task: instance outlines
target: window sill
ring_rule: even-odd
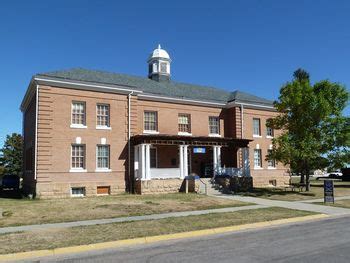
[[[263,168],[261,167],[254,167],[254,170],[263,170]]]
[[[266,138],[271,139],[275,137],[272,136],[266,136]]]
[[[96,130],[112,130],[112,128],[107,126],[96,126]]]
[[[269,167],[266,169],[274,170],[277,168],[275,167]]]
[[[260,135],[254,135],[253,133],[253,138],[262,138],[262,136]]]
[[[210,134],[207,136],[212,137],[221,137],[221,135],[219,134]]]
[[[183,136],[192,136],[192,133],[184,132],[178,132],[178,135]]]
[[[71,197],[76,198],[81,198],[86,196],[82,194],[81,194],[71,194]]]
[[[144,130],[143,133],[144,134],[159,134],[159,131],[148,130]]]
[[[87,126],[84,125],[72,124],[71,123],[70,128],[79,129],[87,129]]]
[[[111,169],[96,169],[95,172],[101,173],[106,172],[104,173],[111,172],[113,171]]]
[[[69,172],[72,173],[85,173],[88,171],[85,169],[70,169]]]

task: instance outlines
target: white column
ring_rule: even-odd
[[[139,147],[139,162],[140,160],[139,167],[139,173],[140,175],[142,180],[145,180],[146,179],[145,174],[145,144],[141,144]]]
[[[139,178],[139,172],[138,174],[139,170],[139,145],[135,145],[134,148],[134,179]]]
[[[150,167],[150,144],[146,144],[145,147],[145,176],[146,180],[151,180]]]
[[[221,168],[221,146],[217,146],[217,167],[220,168]]]
[[[184,177],[184,172],[183,169],[184,171],[183,167],[184,169],[183,154],[183,145],[179,145],[179,158],[180,178],[183,179]]]
[[[188,150],[188,145],[184,145],[183,148],[183,156],[184,160],[183,161],[184,167],[183,171],[184,169],[184,177],[187,176],[188,176],[188,153],[187,148]]]
[[[215,146],[213,146],[213,174],[214,176],[216,171],[217,165],[217,147]]]

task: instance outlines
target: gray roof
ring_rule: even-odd
[[[98,83],[101,84],[118,85],[141,91],[146,94],[156,95],[160,96],[178,98],[196,100],[210,102],[225,103],[234,101],[237,102],[245,102],[272,106],[272,101],[262,98],[240,91],[229,92],[225,90],[207,86],[203,86],[185,83],[176,82],[172,81],[168,82],[163,81],[159,82],[150,79],[146,77],[142,77],[116,73],[78,68],[65,70],[37,74],[35,77],[47,77],[62,80],[66,80]]]

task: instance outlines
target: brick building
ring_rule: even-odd
[[[23,182],[24,190],[29,193],[35,193],[40,197],[57,197],[122,193],[126,191],[139,193],[158,192],[177,192],[188,174],[196,174],[202,177],[211,177],[215,174],[226,173],[235,176],[252,176],[254,186],[279,185],[287,181],[286,168],[273,160],[264,160],[271,146],[271,140],[278,132],[266,127],[266,120],[276,115],[271,101],[240,91],[231,92],[215,88],[170,81],[170,70],[171,60],[167,52],[159,47],[151,53],[148,62],[148,78],[98,71],[75,69],[38,74],[33,76],[21,105],[23,116],[24,153]]]

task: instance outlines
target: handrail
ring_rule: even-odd
[[[203,181],[202,180],[200,177],[199,180],[203,185],[204,183],[205,189],[205,195],[208,195],[207,186],[207,184]]]

